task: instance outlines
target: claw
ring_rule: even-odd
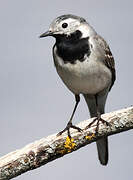
[[[96,129],[96,133],[98,133],[99,125],[100,120],[104,125],[105,122],[106,126],[110,126],[110,123],[101,118],[101,115],[100,117],[96,117],[89,125],[85,127],[85,130],[91,127],[92,125],[93,124],[97,121],[96,127],[97,125]]]
[[[71,140],[70,128],[72,128],[78,130],[80,132],[84,131],[82,129],[78,127],[73,125],[72,123],[68,123],[65,129],[59,132],[57,135],[58,136],[62,135],[66,130],[68,135],[68,136]]]

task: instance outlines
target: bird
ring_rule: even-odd
[[[93,123],[97,124],[96,131],[98,131],[100,121],[109,125],[108,122],[101,118],[101,114],[105,114],[105,105],[108,94],[114,84],[116,78],[115,63],[114,59],[109,46],[102,36],[100,36],[90,24],[82,17],[71,14],[66,14],[58,17],[54,19],[49,28],[49,30],[39,36],[41,38],[51,36],[55,38],[55,43],[53,47],[53,54],[54,64],[56,68],[57,72],[61,79],[70,91],[74,94],[76,103],[75,104],[74,109],[66,127],[62,131],[57,134],[60,135],[66,131],[68,132],[68,136],[71,137],[70,132],[70,128],[76,129],[79,131],[83,130],[72,124],[72,120],[78,105],[80,101],[80,95],[83,95],[87,104],[91,118],[95,117],[93,121],[85,128],[90,128]],[[107,165],[108,161],[108,137],[103,137],[96,142],[98,153],[99,160],[102,165]]]

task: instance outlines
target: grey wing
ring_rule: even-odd
[[[105,40],[100,36],[98,35],[97,34],[94,38],[99,44],[104,51],[105,53],[105,57],[104,61],[103,61],[105,65],[109,68],[112,74],[112,80],[111,85],[109,90],[111,90],[112,87],[116,79],[115,63],[113,56],[109,47]]]

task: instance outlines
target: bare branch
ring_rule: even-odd
[[[59,158],[80,148],[86,145],[95,141],[103,136],[107,136],[125,131],[133,128],[133,106],[128,108],[117,111],[109,113],[103,115],[102,118],[106,120],[110,123],[110,126],[106,126],[105,124],[100,124],[98,133],[96,135],[95,133],[96,125],[94,125],[89,129],[85,130],[81,133],[76,131],[77,130],[71,130],[71,135],[72,137],[71,142],[66,133],[58,137],[54,134],[30,144],[19,150],[17,150],[6,155],[0,158],[0,180],[5,180],[13,178],[25,172],[39,167],[55,159]],[[83,129],[94,119],[89,119],[78,124],[79,127]]]

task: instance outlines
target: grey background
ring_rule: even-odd
[[[132,34],[133,30],[133,0],[114,0],[110,1],[104,0],[77,0],[58,1],[52,0],[22,0],[1,0],[0,7],[0,123],[0,137],[1,141],[0,150],[0,156],[4,155],[9,152],[18,149],[31,142],[56,132],[64,128],[72,111],[74,104],[74,97],[70,91],[63,84],[56,73],[53,63],[51,50],[55,40],[51,38],[41,39],[37,38],[41,33],[47,30],[52,20],[56,17],[63,14],[70,13],[82,16],[88,20],[91,25],[95,28],[97,32],[105,38],[109,44],[116,61],[117,79],[114,86],[109,95],[106,107],[106,112],[112,111],[132,105],[133,93],[132,79],[133,75],[133,38]],[[95,143],[87,146],[74,153],[54,161],[38,169],[29,172],[16,178],[20,180],[53,179],[74,179],[78,180],[83,179],[106,179],[110,180],[115,179],[119,180],[132,179],[132,172],[133,168],[132,164],[133,156],[132,158],[133,146],[132,142],[133,136],[132,131],[128,131],[111,137],[109,139],[110,158],[108,166],[104,167],[100,165],[97,156]],[[76,123],[89,117],[88,110],[83,98],[82,99],[73,122]]]

